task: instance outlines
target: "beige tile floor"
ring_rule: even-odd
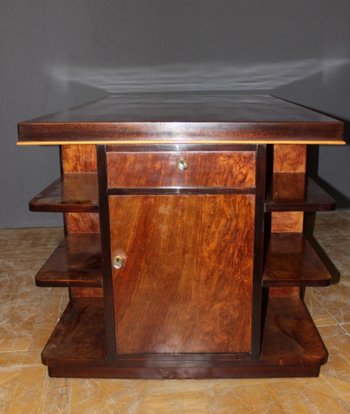
[[[40,363],[40,352],[44,345],[67,301],[66,291],[58,288],[36,288],[33,281],[35,273],[62,237],[62,228],[0,230],[0,414],[25,413],[59,414],[86,413],[170,413],[216,413],[220,414],[233,413],[325,413],[329,414],[350,413],[350,255],[350,212],[320,213],[316,222],[315,235],[341,273],[340,282],[327,288],[311,288],[307,290],[306,301],[330,353],[329,362],[323,367],[319,378],[299,379],[203,380],[120,380],[64,379],[48,378],[46,368]]]

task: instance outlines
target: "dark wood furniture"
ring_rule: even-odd
[[[62,176],[29,202],[31,210],[63,212],[66,237],[36,275],[37,286],[64,286],[69,288],[70,301],[42,353],[42,358],[52,376],[139,378],[210,378],[296,376],[316,376],[327,359],[327,352],[301,297],[305,286],[324,286],[330,283],[330,274],[303,232],[304,213],[332,209],[335,202],[306,175],[306,150],[308,144],[343,144],[343,124],[335,119],[271,96],[228,93],[115,94],[114,95],[67,111],[19,123],[19,145],[60,145]]]

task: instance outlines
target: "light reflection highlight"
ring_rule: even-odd
[[[95,67],[69,67],[65,66],[50,68],[50,74],[58,81],[62,83],[75,82],[99,88],[111,93],[140,91],[141,92],[204,90],[269,90],[318,74],[330,73],[349,63],[349,59],[307,59],[293,61],[240,64],[214,63],[183,64],[140,67],[141,66],[119,68]]]

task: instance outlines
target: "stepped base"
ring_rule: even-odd
[[[51,336],[42,354],[42,360],[48,367],[49,375],[55,377],[133,378],[167,379],[178,378],[243,378],[266,377],[313,377],[319,375],[320,368],[327,360],[327,351],[304,304],[297,296],[289,297],[271,297],[268,304],[261,353],[259,359],[254,359],[248,354],[154,354],[120,355],[113,359],[107,359],[106,350],[102,300],[97,298],[80,299],[70,303]]]

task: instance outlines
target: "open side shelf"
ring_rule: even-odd
[[[335,207],[335,200],[310,177],[305,177],[303,173],[273,173],[272,185],[271,185],[266,198],[265,209],[266,212],[284,211],[303,211],[308,212],[333,210]]]
[[[35,277],[36,285],[41,287],[58,286],[83,287],[102,287],[102,281],[101,257],[100,236],[98,233],[86,233],[84,234],[69,234],[59,245],[54,251],[41,268]]]
[[[328,353],[304,304],[299,297],[273,297],[269,299],[260,358],[256,359],[247,356],[240,358],[239,354],[158,354],[118,355],[115,360],[106,359],[105,326],[102,299],[76,299],[68,305],[42,353],[42,360],[49,368],[50,376],[67,377],[138,378],[188,378],[209,377],[219,378],[260,377],[271,376],[271,369],[275,376],[317,376],[321,365],[327,361]]]
[[[56,212],[98,212],[98,180],[97,173],[67,173],[56,180],[36,196],[29,202],[30,211]]]
[[[306,236],[300,233],[272,233],[270,237],[267,253],[262,283],[264,287],[286,287],[309,286],[326,286],[330,284],[331,275],[318,255],[308,241]]]

